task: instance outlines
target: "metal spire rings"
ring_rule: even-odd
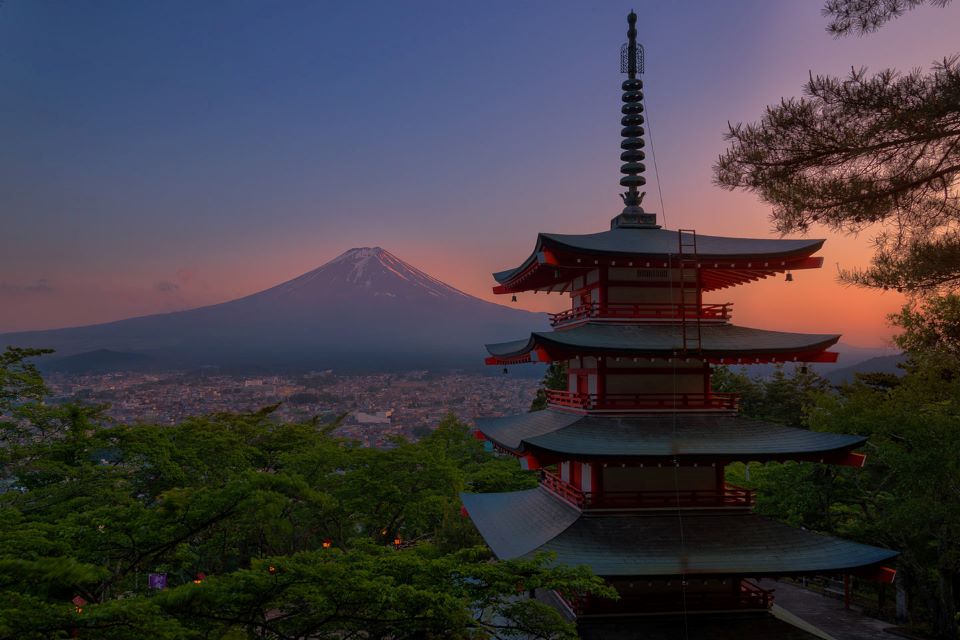
[[[629,189],[621,195],[627,208],[633,208],[636,213],[642,212],[641,204],[644,194],[638,192],[638,188],[645,185],[646,181],[642,174],[645,170],[643,149],[644,145],[643,82],[636,76],[643,71],[643,48],[637,44],[636,14],[632,11],[628,17],[628,42],[621,50],[621,72],[628,73],[628,79],[622,83],[623,97],[622,116],[621,122],[623,126],[620,158],[624,163],[621,167],[621,173],[625,175],[620,180],[620,185]]]

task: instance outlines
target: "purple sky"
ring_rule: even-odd
[[[918,8],[868,37],[836,40],[826,35],[818,1],[660,2],[482,2],[254,2],[5,0],[0,15],[0,331],[78,325],[222,301],[265,288],[318,266],[350,247],[378,245],[464,291],[492,300],[490,272],[514,266],[530,253],[537,231],[576,233],[603,230],[618,211],[619,55],[629,9],[638,8],[640,39],[647,49],[646,92],[664,201],[661,205],[649,161],[647,209],[666,214],[666,227],[694,228],[703,234],[770,236],[767,208],[750,195],[723,191],[711,185],[711,165],[722,149],[726,121],[757,120],[765,105],[798,93],[809,72],[845,74],[851,66],[920,68],[959,50],[960,6]],[[835,282],[836,265],[857,266],[869,257],[870,237],[836,238],[814,228],[812,235],[828,238],[825,270],[800,273],[792,284],[772,280],[717,294],[714,301],[735,300],[739,324],[811,331],[841,331],[852,344],[879,345],[890,334],[883,317],[902,302],[897,295],[843,288]],[[519,307],[557,309],[564,299],[522,295]]]

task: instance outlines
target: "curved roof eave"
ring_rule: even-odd
[[[538,252],[545,246],[556,246],[570,251],[606,255],[676,255],[679,251],[679,238],[677,230],[657,229],[639,229],[623,228],[591,234],[556,234],[540,233],[538,239]],[[696,234],[697,254],[700,258],[727,258],[764,256],[770,258],[809,255],[819,250],[826,239],[739,238]],[[692,239],[694,234],[682,234]]]
[[[561,234],[539,233],[533,252],[519,266],[493,273],[493,278],[503,286],[537,262],[537,256],[545,247],[550,246],[572,252],[603,255],[634,256],[638,255],[655,256],[676,255],[679,250],[679,238],[676,230],[656,229],[636,229],[622,228],[591,234]],[[813,255],[823,246],[825,239],[779,239],[735,238],[719,236],[697,235],[698,257],[704,259],[722,259],[764,257],[770,258],[799,257]]]
[[[542,248],[544,233],[538,233],[537,239],[533,250],[527,259],[518,266],[513,268],[500,271],[492,274],[494,279],[500,284],[504,284],[508,282],[514,277],[522,272],[537,261],[537,257]]]
[[[542,411],[503,417],[476,420],[477,427],[485,437],[505,448],[518,453],[529,451],[535,454],[566,455],[583,459],[670,458],[753,460],[784,460],[836,455],[856,449],[866,442],[866,436],[811,431],[734,416],[713,414],[625,416],[586,415],[548,409]]]
[[[534,490],[489,494],[461,494],[465,508],[486,542],[500,559],[531,557],[541,551],[555,553],[554,564],[566,566],[586,565],[597,575],[607,577],[741,576],[765,576],[844,573],[877,566],[897,556],[896,552],[799,529],[749,513],[690,512],[681,521],[675,514],[628,512],[585,515],[542,487]]]
[[[580,350],[599,353],[670,355],[683,349],[682,328],[674,325],[615,325],[600,323],[587,323],[573,328],[548,332],[533,332],[528,339],[484,345],[491,356],[505,358],[521,356],[541,346],[573,351]],[[730,354],[749,356],[815,352],[825,350],[840,340],[840,334],[809,334],[771,331],[727,324],[701,326],[701,353],[709,356]]]
[[[498,557],[506,559],[519,557],[532,551],[560,534],[580,517],[581,513],[577,508],[561,500],[555,499],[542,487],[529,490],[508,493],[460,494],[461,501],[486,542]],[[504,496],[508,496],[507,501],[512,518],[503,518]],[[526,526],[532,520],[538,524],[533,527]]]

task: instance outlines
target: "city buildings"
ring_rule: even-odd
[[[317,416],[326,421],[343,419],[335,434],[356,439],[367,446],[386,446],[392,437],[399,436],[414,439],[432,430],[444,416],[451,412],[466,421],[480,415],[503,415],[528,409],[538,386],[537,378],[500,375],[492,376],[464,373],[438,373],[422,371],[357,375],[340,375],[330,371],[253,376],[200,371],[171,373],[121,372],[78,374],[48,374],[47,381],[54,393],[54,401],[72,399],[107,405],[107,415],[121,423],[151,422],[170,425],[189,417],[222,412],[254,411],[279,403],[273,415],[279,420],[307,420]]]

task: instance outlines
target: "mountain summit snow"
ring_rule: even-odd
[[[379,247],[364,247],[350,249],[322,266],[299,277],[264,292],[277,297],[307,295],[321,287],[325,293],[337,292],[364,295],[413,298],[425,296],[472,298],[468,295],[412,266],[389,252]]]
[[[507,340],[528,334],[531,328],[546,328],[546,316],[508,308],[473,297],[414,267],[380,247],[352,248],[316,269],[271,288],[230,302],[178,312],[154,315],[83,327],[0,335],[3,345],[56,348],[58,356],[74,356],[104,350],[148,356],[157,367],[216,366],[271,369],[288,367],[351,370],[383,370],[403,368],[478,367],[483,363],[483,343]]]

